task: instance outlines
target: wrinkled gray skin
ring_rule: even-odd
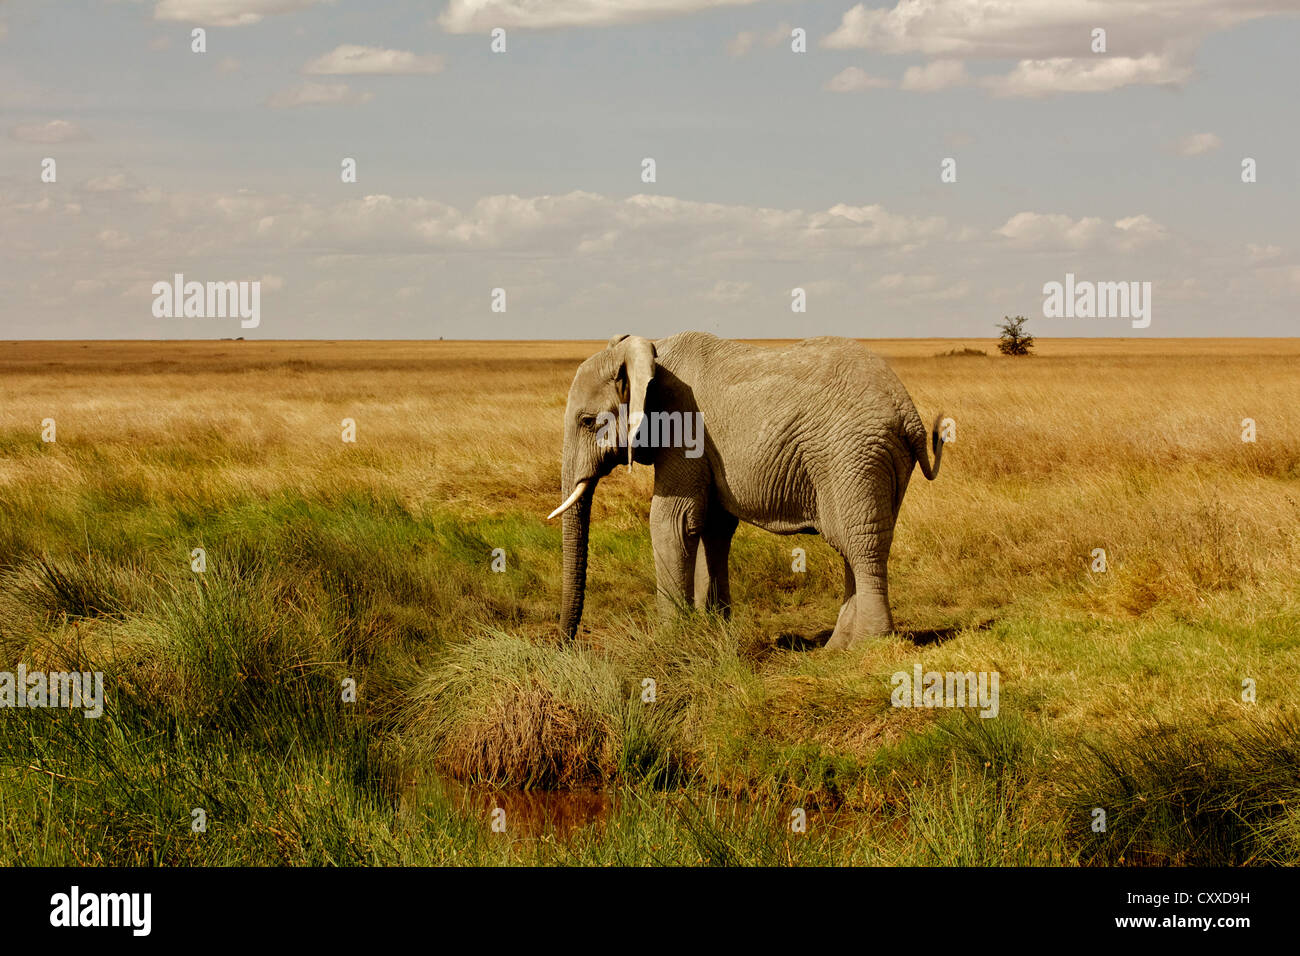
[[[899,508],[915,463],[931,481],[938,471],[942,447],[936,418],[928,435],[905,388],[884,361],[852,340],[828,337],[809,339],[781,349],[758,347],[695,331],[655,340],[620,335],[578,368],[566,406],[561,493],[566,500],[584,480],[587,488],[563,515],[563,590],[561,624],[568,637],[576,634],[584,602],[590,508],[597,481],[628,460],[627,447],[599,447],[597,415],[627,402],[633,410],[702,412],[705,437],[703,457],[690,459],[681,448],[634,448],[634,461],[656,468],[650,522],[660,610],[667,613],[690,605],[729,612],[728,553],[739,520],[779,534],[820,533],[844,558],[845,596],[828,648],[852,647],[860,638],[892,631],[887,582],[887,562]]]

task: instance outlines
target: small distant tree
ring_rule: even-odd
[[[1027,321],[1027,317],[1017,315],[1014,319],[1004,316],[1004,322],[997,327],[1001,330],[998,346],[1000,352],[1005,355],[1030,355],[1035,341],[1033,335],[1026,333],[1023,327]]]

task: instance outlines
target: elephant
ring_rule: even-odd
[[[728,563],[731,540],[740,520],[778,534],[820,533],[844,561],[844,598],[827,648],[851,648],[865,637],[892,632],[886,568],[897,516],[915,463],[929,481],[938,475],[943,445],[938,414],[928,434],[906,389],[885,362],[853,339],[814,337],[780,348],[761,347],[693,330],[658,339],[620,334],[579,366],[569,390],[565,412],[560,505],[548,518],[562,515],[563,563],[561,626],[567,638],[576,636],[584,604],[591,505],[597,483],[624,460],[655,466],[650,528],[660,612],[693,607],[730,614]],[[703,440],[693,448],[656,440],[652,419],[675,424],[674,413],[703,424]],[[659,428],[658,437],[680,438],[684,429]]]

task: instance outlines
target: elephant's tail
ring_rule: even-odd
[[[938,476],[944,442],[941,437],[940,431],[943,415],[942,411],[935,417],[928,436],[921,424],[920,416],[914,412],[909,421],[908,436],[913,452],[924,476],[928,480],[933,480]],[[927,442],[933,453],[932,464],[927,449]]]

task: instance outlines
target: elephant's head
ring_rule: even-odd
[[[645,413],[647,389],[655,373],[655,348],[649,339],[624,335],[612,338],[607,348],[585,361],[576,372],[566,405],[561,492],[565,500],[548,518],[563,514],[563,586],[561,626],[568,637],[576,635],[584,603],[588,538],[591,504],[596,483],[625,459],[630,467],[633,451],[628,435],[636,431]],[[620,416],[620,405],[626,406],[626,413]]]

